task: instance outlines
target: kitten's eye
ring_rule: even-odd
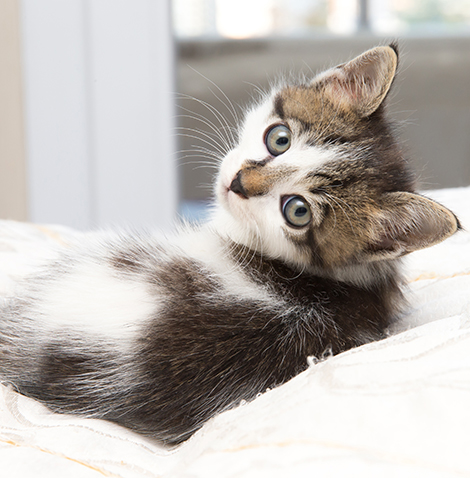
[[[265,143],[268,150],[273,156],[277,156],[283,153],[289,149],[291,145],[291,131],[284,125],[276,125],[268,130],[265,135]]]
[[[312,218],[311,210],[307,202],[303,197],[299,196],[292,196],[283,201],[282,209],[282,213],[286,221],[290,226],[297,227],[303,227],[309,224]]]

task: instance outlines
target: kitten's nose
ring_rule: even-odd
[[[248,200],[248,196],[241,182],[240,178],[241,174],[241,170],[240,170],[235,177],[231,183],[229,189],[233,192],[237,194],[241,197]]]

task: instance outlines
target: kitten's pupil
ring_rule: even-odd
[[[282,213],[287,224],[293,227],[298,228],[307,226],[311,222],[312,214],[310,208],[308,204],[304,198],[300,196],[291,196],[282,198]]]
[[[290,148],[291,142],[292,133],[287,126],[280,124],[269,127],[265,134],[264,139],[265,144],[269,152],[273,156],[277,156],[284,153]]]

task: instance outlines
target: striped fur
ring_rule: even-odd
[[[336,353],[382,337],[402,306],[399,261],[402,255],[444,240],[460,227],[454,215],[442,206],[414,193],[413,177],[385,115],[384,102],[397,69],[397,49],[393,46],[373,49],[350,62],[318,75],[310,83],[277,87],[252,109],[240,129],[240,142],[222,161],[216,185],[217,204],[208,224],[183,228],[165,240],[151,236],[96,232],[64,251],[58,259],[26,281],[16,296],[8,299],[2,307],[0,326],[0,366],[3,380],[13,384],[20,392],[40,400],[54,410],[113,420],[172,445],[186,439],[215,414],[287,381],[307,367],[307,356],[321,357],[328,351]],[[283,208],[290,197],[302,197],[309,222],[298,227],[287,220]],[[279,124],[291,134],[288,150],[274,154],[266,147],[266,134]]]

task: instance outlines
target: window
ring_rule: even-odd
[[[275,35],[296,36],[321,32],[328,32],[336,34],[350,34],[363,30],[369,30],[375,33],[399,35],[410,32],[461,32],[470,30],[470,2],[466,0],[255,0],[173,0],[175,32],[179,38],[211,37],[220,37],[240,39]]]
[[[174,25],[179,48],[177,71],[179,92],[214,106],[230,121],[231,116],[220,100],[221,95],[213,83],[220,87],[235,105],[247,105],[255,88],[268,89],[270,80],[280,73],[303,73],[308,76],[346,60],[370,47],[398,39],[402,53],[397,85],[391,96],[390,107],[393,118],[401,122],[400,135],[411,162],[419,177],[419,188],[426,189],[469,185],[470,181],[470,98],[467,91],[470,73],[470,0],[173,0]],[[179,139],[180,183],[183,216],[199,217],[210,195],[214,169],[208,151],[212,131],[196,118],[207,117],[214,123],[218,121],[201,102],[180,99],[180,133]],[[196,130],[202,130],[202,138],[198,143]]]

